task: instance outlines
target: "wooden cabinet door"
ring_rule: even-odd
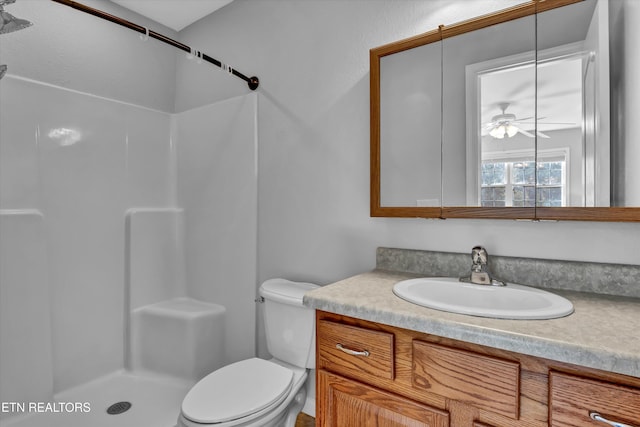
[[[318,401],[317,422],[319,427],[449,427],[449,416],[447,412],[418,403],[410,400],[328,372],[323,370],[318,370],[317,397]]]
[[[413,386],[469,405],[515,419],[519,419],[520,371],[520,366],[518,362],[496,358],[460,349],[453,348],[413,339],[412,348],[412,382]]]

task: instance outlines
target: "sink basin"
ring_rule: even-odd
[[[403,299],[418,305],[443,311],[484,317],[506,319],[549,319],[567,316],[573,312],[573,304],[565,298],[543,290],[516,284],[509,283],[505,286],[478,285],[470,283],[460,282],[458,278],[418,278],[398,282],[393,289],[394,294]]]

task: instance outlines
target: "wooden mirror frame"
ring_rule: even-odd
[[[582,1],[583,0],[531,0],[510,8],[447,26],[442,25],[437,29],[409,38],[374,48],[370,50],[370,217],[437,218],[461,218],[555,220],[629,222],[640,222],[640,208],[632,207],[499,207],[445,207],[381,206],[380,139],[380,59],[383,57],[476,30]]]

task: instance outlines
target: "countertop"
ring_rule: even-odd
[[[449,338],[549,359],[628,375],[640,378],[640,299],[569,291],[550,290],[567,298],[574,304],[575,313],[563,318],[546,320],[514,320],[492,319],[445,312],[427,308],[407,302],[393,294],[392,289],[396,282],[418,276],[411,274],[374,270],[316,289],[305,294],[304,303],[307,307]]]

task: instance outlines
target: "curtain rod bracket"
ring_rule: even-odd
[[[259,81],[258,77],[254,76],[250,78],[248,82],[248,85],[251,90],[255,90],[257,89],[259,85]]]

